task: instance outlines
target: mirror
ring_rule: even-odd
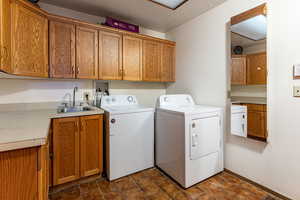
[[[267,25],[266,4],[264,4],[259,6],[231,18],[231,67],[231,90],[230,94],[232,106],[231,107],[231,134],[242,137],[245,137],[262,141],[267,141],[267,121],[266,116],[267,108],[266,104],[267,100],[267,50],[266,46],[267,36]]]

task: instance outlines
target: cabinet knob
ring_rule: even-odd
[[[196,126],[196,124],[194,123],[192,123],[192,128],[195,128]]]
[[[123,74],[123,69],[121,67],[119,70],[119,75],[122,76]]]
[[[263,69],[261,67],[257,67],[257,70],[260,71]]]
[[[111,123],[115,124],[114,123],[117,121],[115,119],[111,119]]]

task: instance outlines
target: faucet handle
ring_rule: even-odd
[[[68,107],[68,103],[64,102],[61,104],[65,107]]]

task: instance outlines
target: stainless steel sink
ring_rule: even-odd
[[[93,109],[92,107],[84,106],[78,106],[74,107],[59,107],[57,111],[59,113],[68,113],[77,112],[92,111]]]

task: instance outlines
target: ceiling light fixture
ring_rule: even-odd
[[[170,9],[175,10],[181,6],[189,0],[148,0],[150,1],[157,4]]]

